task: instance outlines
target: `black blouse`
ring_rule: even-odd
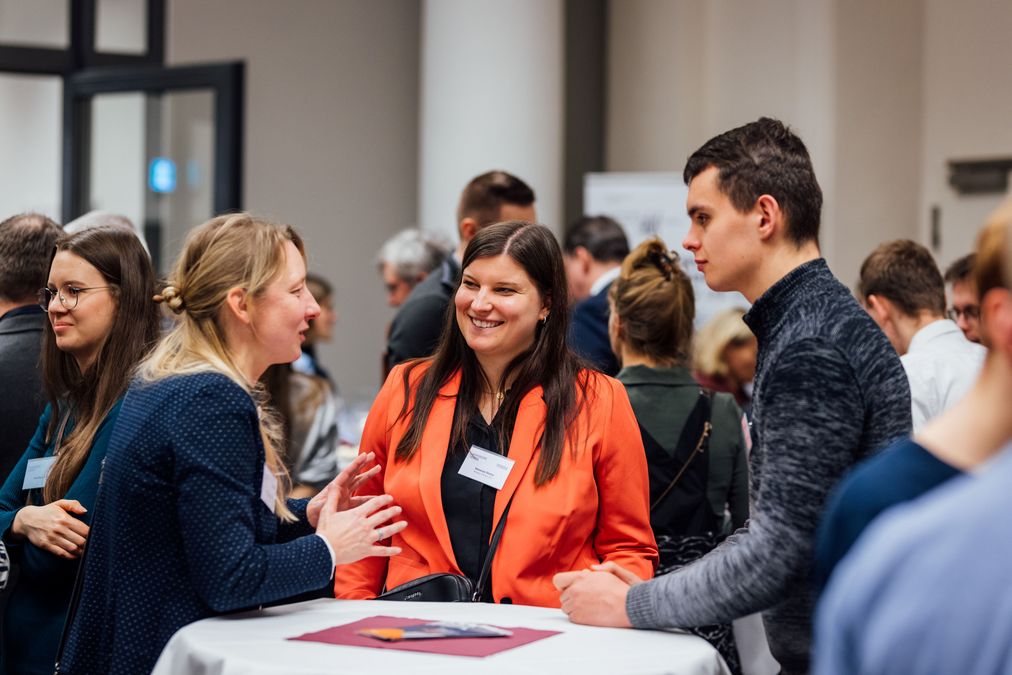
[[[493,452],[508,456],[509,446],[508,435],[504,448],[499,448],[499,427],[501,420],[498,413],[489,425],[476,408],[465,435],[466,445],[448,448],[441,477],[442,506],[447,523],[454,555],[461,572],[476,584],[487,552],[494,527],[493,518],[494,505],[497,490],[458,473],[472,445]],[[491,572],[485,585],[486,590],[491,588]],[[494,602],[490,592],[486,592],[485,601]]]

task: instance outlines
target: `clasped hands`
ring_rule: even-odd
[[[61,499],[42,506],[24,506],[17,511],[11,528],[13,536],[26,538],[36,547],[64,559],[74,559],[80,556],[89,532],[89,526],[74,516],[86,513],[87,509],[76,500],[70,499]]]
[[[559,573],[553,577],[553,583],[560,592],[561,608],[574,623],[598,626],[631,628],[632,626],[626,611],[626,600],[630,586],[644,581],[636,575],[611,560],[601,564],[596,564],[585,570]]]
[[[354,496],[357,490],[380,471],[380,466],[376,465],[365,471],[359,471],[375,459],[374,453],[366,453],[359,456],[307,504],[306,515],[309,524],[331,545],[336,557],[336,564],[352,563],[369,556],[389,557],[402,552],[399,547],[378,545],[384,540],[403,530],[407,525],[406,521],[388,522],[401,513],[400,506],[390,506],[394,500],[390,495],[368,496]]]

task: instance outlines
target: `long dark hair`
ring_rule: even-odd
[[[460,369],[461,378],[451,433],[451,447],[456,448],[463,444],[467,427],[484,391],[500,391],[513,376],[512,385],[501,404],[499,432],[501,440],[512,432],[520,403],[525,394],[538,385],[542,387],[547,408],[542,444],[535,479],[539,486],[551,481],[558,472],[567,433],[575,450],[576,431],[574,423],[586,396],[577,396],[577,387],[586,394],[587,374],[581,374],[582,363],[567,346],[569,319],[567,287],[561,251],[553,234],[545,227],[521,221],[509,221],[484,228],[471,240],[464,253],[461,269],[466,269],[473,261],[505,254],[526,271],[550,309],[547,319],[538,325],[533,345],[509,363],[498,383],[488,382],[476,358],[457,325],[455,308],[452,302],[446,314],[442,336],[429,368],[420,379],[411,411],[407,395],[399,417],[411,414],[411,421],[395,452],[395,459],[407,462],[416,452],[434,402],[442,386]],[[403,380],[406,393],[411,372],[426,360],[416,360],[405,368]]]
[[[51,324],[47,323],[44,333],[41,359],[44,389],[53,412],[47,431],[47,441],[52,441],[60,420],[61,401],[73,414],[76,423],[73,431],[64,438],[56,461],[46,481],[43,497],[46,504],[64,496],[88,457],[96,432],[109,411],[127,388],[135,367],[158,338],[158,308],[152,300],[155,277],[149,256],[134,233],[111,227],[94,227],[57,240],[52,258],[60,251],[68,251],[87,261],[101,273],[116,301],[116,316],[92,366],[83,374],[72,355],[58,349]]]

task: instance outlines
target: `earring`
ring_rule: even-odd
[[[548,316],[546,313],[546,316],[542,318],[541,322],[543,326],[544,325],[547,325]]]

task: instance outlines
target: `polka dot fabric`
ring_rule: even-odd
[[[288,502],[300,521],[292,524],[281,523],[260,498],[265,456],[253,402],[245,391],[223,375],[209,373],[173,377],[147,384],[135,383],[126,396],[110,443],[93,520],[79,607],[72,625],[60,671],[71,673],[149,673],[170,636],[183,625],[214,615],[272,603],[324,587],[333,573],[328,548],[305,522],[306,500]]]

